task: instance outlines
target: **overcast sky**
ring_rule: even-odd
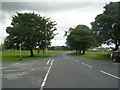
[[[103,7],[111,1],[115,2],[120,0],[31,0],[33,1],[27,0],[5,0],[0,3],[1,8],[0,6],[0,42],[3,42],[3,40],[7,35],[5,31],[6,27],[10,26],[10,25],[12,18],[13,15],[16,15],[16,12],[35,12],[40,14],[41,15],[46,17],[47,18],[51,18],[52,21],[56,21],[57,25],[57,32],[59,33],[52,41],[52,45],[65,45],[66,39],[64,36],[64,32],[68,30],[69,30],[70,27],[74,27],[80,24],[84,24],[90,27],[91,29],[91,25],[90,24],[98,14],[100,14],[104,11]]]

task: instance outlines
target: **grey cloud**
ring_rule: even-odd
[[[27,10],[40,11],[44,12],[51,11],[68,10],[79,8],[84,8],[95,7],[95,5],[98,5],[98,2],[3,2],[2,5],[2,10],[5,11],[16,11]]]
[[[0,2],[0,22],[1,24],[2,16],[2,2]]]
[[[81,11],[85,11],[88,7],[88,9],[91,8],[96,8],[94,7],[99,6],[97,5],[102,3],[100,2],[101,3],[95,2],[2,2],[2,21],[5,21],[6,17],[7,19],[6,14],[9,14],[9,16],[13,16],[16,12],[19,12],[25,10],[31,11],[44,12],[42,13],[46,12],[48,15],[50,11],[52,13],[57,12],[71,10],[75,9],[79,9]]]
[[[64,34],[64,30],[68,30],[70,25],[72,24],[66,23],[70,21],[68,17],[68,19],[64,19],[68,16],[65,16],[65,14],[66,11],[70,12],[69,11],[72,12],[68,14],[66,15],[72,14],[69,16],[74,16],[70,18],[73,18],[73,21],[75,16],[77,16],[77,15],[73,15],[71,15],[75,13],[70,11],[72,11],[73,10],[77,11],[77,13],[75,14],[79,13],[77,14],[84,12],[88,12],[86,13],[87,15],[92,12],[93,13],[98,11],[96,10],[103,8],[100,6],[105,4],[105,2],[101,2],[97,0],[95,1],[97,2],[91,2],[91,0],[90,0],[86,2],[83,0],[83,2],[2,2],[2,10],[0,10],[0,14],[2,11],[2,17],[3,23],[1,24],[0,22],[0,27],[2,24],[3,28],[1,30],[8,26],[9,26],[12,16],[16,14],[16,12],[20,12],[24,10],[25,11],[37,11],[39,14],[39,12],[43,14],[44,14],[49,17],[49,16],[53,17],[53,20],[54,18],[56,22],[57,20],[58,25],[57,25],[59,33],[60,33],[57,37],[56,35],[56,40],[60,40],[58,42],[62,41],[63,37],[61,39],[62,34]],[[64,14],[64,15],[62,15],[62,17],[60,17],[61,20],[59,20],[59,14],[60,15],[63,14]],[[80,23],[82,21],[74,21],[76,22]],[[72,25],[75,25],[73,22]],[[5,36],[7,35],[5,34],[4,34]],[[94,12],[92,11],[95,10]],[[65,23],[66,25],[63,24]],[[24,0],[20,0],[22,1]],[[62,12],[63,10],[64,12]],[[0,19],[1,21],[1,17]],[[63,41],[65,41],[64,39]]]

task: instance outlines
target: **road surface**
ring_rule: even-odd
[[[81,57],[77,56],[74,56],[67,52],[62,53],[56,54],[48,58],[44,59],[33,60],[29,61],[15,62],[3,63],[3,84],[3,88],[38,88],[38,90],[43,90],[43,88],[117,88],[119,87],[119,83],[118,82],[120,79],[118,72],[118,63],[114,63],[111,61],[107,61],[91,59]]]

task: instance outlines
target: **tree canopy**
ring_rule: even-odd
[[[85,50],[88,48],[93,47],[91,46],[95,47],[97,44],[97,42],[93,32],[91,31],[93,30],[88,29],[90,28],[84,25],[78,25],[78,26],[74,28],[70,28],[69,31],[66,32],[67,38],[67,42],[66,42],[68,46],[69,44],[70,48],[80,52],[80,54],[82,50],[84,55],[85,54]]]
[[[97,16],[95,19],[95,21],[90,24],[92,24],[92,28],[97,36],[98,36],[99,40],[101,43],[102,44],[107,44],[109,45],[113,43],[115,44],[115,49],[113,50],[117,50],[120,45],[120,2],[110,2],[109,4],[105,4],[107,5],[103,8],[105,9],[103,13],[98,15]]]
[[[17,15],[13,16],[12,19],[11,26],[6,28],[6,32],[9,34],[6,38],[5,41],[5,45],[7,48],[8,49],[17,49],[19,48],[19,44],[22,44],[22,48],[27,49],[29,49],[31,53],[31,56],[33,56],[33,52],[32,49],[38,46],[39,46],[39,48],[43,49],[49,45],[50,45],[50,40],[54,38],[55,34],[53,33],[56,29],[55,25],[56,25],[55,21],[51,21],[50,18],[46,18],[39,15],[40,14],[35,14],[34,12],[32,13],[17,13]]]

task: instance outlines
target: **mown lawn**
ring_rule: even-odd
[[[7,62],[14,61],[28,60],[38,59],[45,58],[45,54],[46,55],[44,52],[44,57],[41,50],[39,55],[37,50],[32,51],[34,52],[34,57],[30,57],[30,51],[26,50],[22,50],[21,56],[22,54],[22,59],[20,60],[20,52],[18,51],[2,51],[2,62]],[[57,53],[64,52],[66,51],[48,51],[47,55],[49,56]]]
[[[110,56],[109,58],[108,56],[108,52],[91,52],[87,51],[86,54],[82,55],[79,55],[75,53],[72,54],[83,57],[95,59],[106,60],[111,60]]]

